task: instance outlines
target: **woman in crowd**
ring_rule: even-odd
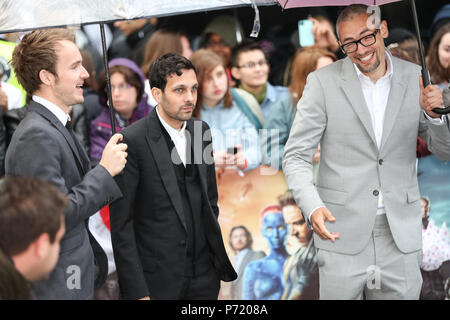
[[[427,66],[429,70],[431,77],[431,82],[438,85],[443,89],[449,84],[450,76],[450,23],[447,23],[438,29],[434,35],[431,41],[428,52],[427,59]]]
[[[147,102],[147,96],[144,92],[144,77],[138,66],[131,60],[124,58],[113,59],[109,62],[112,99],[115,112],[115,124],[116,132],[120,132],[123,128],[144,117],[150,112],[152,108]],[[100,87],[100,101],[103,107],[102,111],[98,117],[92,121],[90,134],[91,142],[91,149],[90,153],[92,162],[96,163],[100,160],[104,148],[112,135],[111,129],[110,112],[107,103],[106,81],[104,72],[102,73]]]
[[[307,76],[312,72],[335,61],[336,57],[332,52],[322,49],[310,47],[297,50],[292,67],[292,73],[291,84],[289,87],[289,92],[279,98],[270,108],[268,116],[264,124],[264,130],[261,138],[262,152],[262,163],[266,164],[278,169],[282,169],[282,158],[285,145],[288,139],[290,130],[295,116],[297,103],[301,98],[306,82]],[[313,160],[317,163],[319,154],[321,153],[317,152]]]
[[[191,57],[192,53],[189,40],[185,35],[179,32],[161,29],[152,34],[147,43],[144,55],[144,60],[141,69],[144,75],[147,79],[145,81],[145,92],[148,97],[148,104],[155,106],[156,102],[151,94],[151,90],[148,78],[149,78],[148,73],[153,62],[158,58],[170,52],[178,53],[189,59]]]
[[[216,168],[236,167],[240,170],[248,170],[256,168],[260,162],[258,130],[261,126],[260,118],[253,113],[238,91],[230,88],[223,60],[220,56],[208,49],[200,49],[193,54],[191,60],[197,69],[197,77],[199,84],[196,106],[194,110],[193,116],[201,119],[208,123],[211,129],[213,143],[214,159]]]

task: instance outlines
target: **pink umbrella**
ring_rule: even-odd
[[[303,7],[326,6],[343,6],[347,5],[360,3],[368,5],[381,5],[394,2],[400,1],[402,0],[277,0],[283,8],[286,9],[298,7]]]
[[[402,0],[278,0],[283,9],[286,9],[300,7],[332,6],[346,6],[352,4],[365,4],[369,6],[374,5],[381,5],[389,3],[401,1]],[[430,84],[429,73],[426,67],[425,60],[422,48],[422,44],[416,9],[414,0],[409,0],[411,7],[418,42],[422,68],[422,74],[423,82],[425,87]],[[440,109],[442,108],[433,109],[434,112],[438,114],[445,114],[450,113],[450,106]]]

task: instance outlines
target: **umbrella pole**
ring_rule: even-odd
[[[107,56],[106,41],[105,36],[104,25],[102,22],[100,25],[101,36],[103,55],[103,59],[105,71],[106,79],[107,93],[108,101],[108,105],[110,113],[110,118],[112,134],[113,135],[116,133],[114,111],[112,98],[112,94],[110,80],[110,75]]]
[[[423,49],[418,20],[416,8],[414,0],[410,0],[411,8],[412,11],[415,28],[417,40],[418,41],[419,51],[422,69],[422,75],[424,87],[428,86],[431,82],[430,81],[428,69],[426,67],[425,59]]]

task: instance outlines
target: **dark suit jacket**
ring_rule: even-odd
[[[99,284],[105,281],[107,270],[107,261],[106,256],[101,248],[88,231],[86,227],[87,219],[105,205],[121,196],[120,191],[113,179],[104,167],[99,165],[90,170],[89,160],[83,149],[78,150],[70,134],[56,116],[43,106],[31,100],[29,105],[30,111],[17,127],[7,151],[5,165],[7,175],[33,176],[51,182],[69,196],[69,205],[65,212],[66,233],[61,242],[61,248],[59,260],[48,280],[41,281],[36,284],[35,292],[38,299],[92,299],[94,288],[94,252],[99,269]]]
[[[162,133],[162,128],[155,109],[149,115],[123,130],[124,142],[128,144],[128,155],[124,175],[117,178],[118,183],[125,197],[110,205],[112,241],[122,297],[126,299],[136,299],[148,296],[152,299],[177,299],[181,288],[185,267],[187,231],[181,195],[177,183],[176,173],[166,141]],[[217,204],[218,199],[214,163],[206,164],[202,156],[196,153],[199,173],[202,193],[202,211],[205,228],[205,234],[210,251],[210,257],[219,279],[230,282],[236,278],[236,274],[226,254],[220,228],[217,220],[219,212]],[[207,123],[192,119],[187,122],[186,130],[193,135],[194,131],[197,136],[209,129]],[[211,140],[205,141],[199,138],[202,153],[212,152]]]

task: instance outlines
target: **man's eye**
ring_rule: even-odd
[[[177,88],[176,91],[178,93],[183,93],[184,91],[184,89],[182,88]]]

